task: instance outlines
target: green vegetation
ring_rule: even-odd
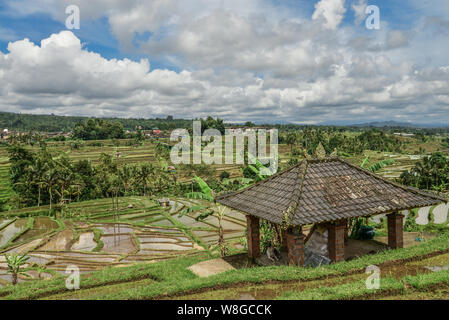
[[[309,282],[321,279],[326,280],[356,274],[364,274],[366,267],[371,265],[384,266],[396,265],[401,266],[408,261],[412,263],[430,257],[436,257],[440,254],[446,254],[449,250],[449,236],[446,234],[422,244],[404,249],[385,251],[374,255],[370,255],[354,260],[317,268],[277,267],[261,267],[240,269],[227,272],[206,278],[198,278],[186,268],[198,262],[212,258],[206,254],[163,261],[152,264],[144,264],[120,268],[109,268],[81,277],[81,286],[82,290],[90,288],[140,280],[147,278],[154,280],[149,286],[146,282],[143,286],[136,285],[131,288],[93,295],[89,295],[88,299],[151,299],[160,297],[199,292],[203,290],[213,290],[217,287],[223,288],[237,286],[244,283],[263,284],[270,282],[283,282],[294,281]],[[26,282],[14,287],[8,287],[0,288],[0,297],[11,299],[29,299],[42,298],[67,292],[64,277],[59,277],[51,280]],[[437,283],[440,273],[422,278],[429,282]],[[344,287],[330,292],[330,294],[340,294],[349,287]],[[409,282],[418,288],[417,280]],[[387,284],[391,283],[395,289],[395,283],[387,280]],[[80,293],[79,298],[87,298]],[[360,284],[353,285],[360,288]]]
[[[23,273],[23,271],[22,267],[26,262],[30,258],[25,255],[24,253],[21,257],[15,253],[11,253],[10,255],[6,254],[5,253],[5,257],[8,267],[8,272],[12,274],[12,284],[15,285],[18,283],[18,275]]]
[[[442,255],[449,250],[447,226],[431,224],[422,226],[416,224],[416,210],[411,212],[405,223],[405,231],[438,233],[440,237],[406,249],[388,251],[320,268],[267,267],[238,269],[207,278],[199,278],[187,269],[192,264],[220,256],[244,252],[245,220],[226,212],[212,202],[217,193],[240,190],[266,178],[260,171],[267,169],[259,160],[250,165],[251,155],[246,154],[244,165],[173,165],[168,158],[172,143],[165,138],[148,137],[144,130],[185,128],[191,131],[192,121],[172,119],[92,119],[72,117],[17,115],[0,113],[0,124],[12,130],[27,131],[23,134],[15,133],[0,145],[0,228],[2,239],[1,253],[22,249],[34,259],[49,257],[47,262],[32,262],[25,268],[16,269],[16,279],[28,280],[17,285],[0,288],[0,297],[8,299],[56,298],[123,299],[149,299],[206,293],[221,288],[230,290],[249,284],[253,286],[282,285],[294,281],[308,284],[300,290],[283,291],[277,298],[349,299],[419,292],[448,282],[445,273],[385,276],[382,289],[375,294],[367,292],[361,277],[368,265],[401,264],[435,255]],[[377,128],[280,125],[266,125],[279,128],[279,169],[285,169],[320,150],[321,154],[337,155],[389,179],[418,188],[447,192],[449,172],[448,165],[449,138],[445,129]],[[64,278],[57,273],[63,271],[66,263],[79,261],[84,271],[93,272],[82,276],[80,292],[66,292]],[[279,230],[264,221],[261,230],[263,252],[269,246],[278,244]],[[223,133],[228,125],[218,118],[201,119],[202,130],[215,129]],[[375,226],[377,235],[385,235],[385,221],[376,225],[364,218],[354,221],[354,238],[360,226]],[[74,131],[72,136],[38,134],[32,131]],[[169,208],[162,208],[156,200],[168,197],[171,201]],[[121,251],[116,252],[116,241],[123,241]],[[396,131],[415,134],[411,136],[394,135]],[[53,278],[40,281],[41,274]],[[0,279],[0,286],[12,281]],[[246,127],[256,127],[254,123],[246,123]]]
[[[88,121],[79,124],[74,127],[73,132],[73,137],[84,140],[93,140],[116,139],[120,139],[124,138],[125,134],[122,124],[118,122],[109,122],[104,120],[98,119],[89,119]]]
[[[437,152],[425,157],[420,161],[410,170],[402,173],[399,180],[402,184],[413,186],[422,189],[433,189],[440,192],[449,190],[449,160],[443,153]]]

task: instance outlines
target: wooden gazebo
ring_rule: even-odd
[[[305,159],[297,165],[242,190],[218,196],[215,201],[230,208],[244,213],[247,217],[247,240],[249,257],[256,260],[260,255],[259,217],[283,227],[283,242],[288,252],[289,265],[304,265],[304,237],[301,226],[324,222],[328,230],[328,246],[329,258],[335,262],[344,260],[344,244],[348,218],[365,217],[381,214],[387,214],[388,224],[388,245],[392,248],[403,248],[403,216],[400,211],[429,206],[447,202],[447,198],[395,183],[337,157],[327,157],[320,159]]]

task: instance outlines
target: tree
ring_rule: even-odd
[[[8,273],[12,273],[12,284],[15,285],[18,283],[18,275],[24,273],[22,267],[22,266],[31,258],[26,256],[26,253],[19,257],[17,253],[11,253],[10,255],[6,254],[5,253],[5,257],[8,267]]]
[[[222,119],[218,118],[216,119],[212,118],[214,117],[208,116],[205,120],[201,118],[200,120],[201,122],[201,126],[202,134],[205,130],[210,129],[217,129],[222,135],[225,134],[225,127]]]
[[[59,173],[57,169],[53,166],[46,171],[46,172],[43,178],[44,178],[43,182],[47,188],[49,196],[49,207],[50,213],[52,210],[52,204],[54,188],[58,181],[59,177]]]
[[[47,169],[47,166],[45,162],[42,158],[38,157],[30,167],[30,170],[32,179],[30,183],[37,186],[38,190],[38,199],[37,206],[40,207],[41,199],[41,190],[44,188],[45,184],[44,176]]]
[[[290,146],[290,151],[292,155],[293,152],[293,146],[297,143],[298,137],[296,133],[294,132],[289,132],[287,135],[286,140],[286,144]]]
[[[409,171],[404,171],[399,178],[399,182],[408,185],[423,189],[433,189],[437,191],[444,191],[448,189],[449,181],[449,161],[442,152],[437,152],[429,156],[423,158]]]
[[[218,245],[220,249],[220,253],[223,258],[227,254],[226,249],[224,238],[224,232],[222,224],[225,212],[225,208],[214,201],[214,193],[207,183],[199,177],[195,175],[194,179],[198,184],[201,190],[200,192],[194,192],[186,193],[185,196],[186,198],[197,199],[202,199],[210,203],[206,205],[200,205],[194,206],[184,210],[180,213],[180,217],[181,216],[188,213],[199,212],[199,214],[196,218],[197,221],[203,220],[212,215],[216,212],[217,214],[219,230],[219,234]]]

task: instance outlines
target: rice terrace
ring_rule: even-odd
[[[448,1],[307,0],[285,1],[136,0],[110,1],[4,0],[0,2],[0,303],[34,300],[102,300],[136,300],[150,312],[161,311],[164,317],[186,318],[269,317],[298,310],[302,304],[337,303],[390,300],[449,300],[449,74],[447,37],[449,9]],[[335,307],[313,309],[334,312]],[[381,309],[367,308],[357,315]],[[114,306],[110,311],[131,310]]]

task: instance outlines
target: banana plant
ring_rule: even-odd
[[[193,192],[187,193],[186,192],[185,197],[193,199],[200,199],[209,201],[213,201],[214,200],[213,191],[204,180],[197,176],[195,176],[194,179],[198,184],[200,186],[201,192]]]
[[[224,232],[223,228],[222,223],[224,217],[225,209],[223,206],[219,205],[214,202],[214,194],[213,190],[209,187],[207,183],[199,177],[195,176],[194,178],[200,187],[201,191],[199,192],[194,192],[186,193],[185,196],[187,198],[194,199],[198,199],[205,200],[209,202],[208,204],[200,205],[193,206],[183,210],[179,215],[179,218],[185,214],[196,212],[201,212],[195,219],[197,221],[201,221],[217,212],[218,223],[219,229],[219,235],[218,244],[220,249],[220,253],[222,257],[226,255],[226,248],[224,240]]]
[[[16,253],[12,253],[11,255],[5,254],[5,258],[8,266],[8,273],[12,273],[12,284],[15,285],[18,283],[18,275],[20,274],[24,274],[22,267],[30,257],[26,256],[26,253],[21,256],[20,256]]]
[[[248,165],[248,166],[252,172],[253,171],[260,180],[264,180],[266,177],[271,175],[275,173],[275,169],[270,167],[270,168],[265,167],[260,161],[259,159],[258,159],[250,153],[248,152],[247,154],[249,163],[254,163]],[[276,154],[275,156],[274,163],[278,163],[278,155]]]
[[[387,166],[394,164],[396,162],[392,159],[386,159],[375,163],[367,168],[370,171],[374,173]],[[362,161],[361,166],[363,168],[365,168],[369,161],[370,157],[368,156]]]

